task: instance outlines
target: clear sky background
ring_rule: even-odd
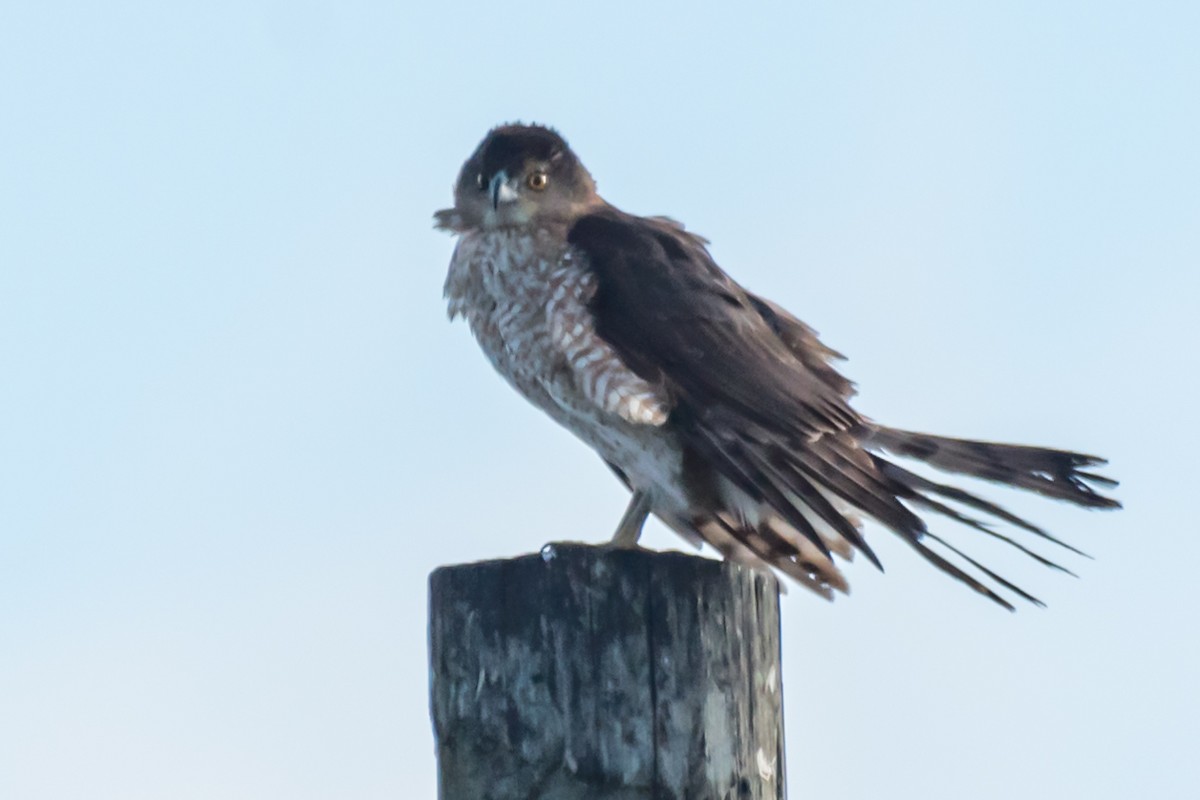
[[[430,227],[462,162],[492,124],[520,118],[558,125],[615,203],[635,213],[669,213],[711,239],[717,260],[746,285],[784,304],[849,356],[863,413],[907,428],[1076,448],[1109,456],[1127,510],[1105,515],[990,491],[1096,557],[1065,559],[1080,581],[1014,558],[965,530],[952,532],[1050,605],[1009,615],[936,573],[880,528],[868,532],[889,572],[851,565],[852,596],[829,606],[797,589],[783,600],[790,796],[794,798],[1108,798],[1193,796],[1200,784],[1200,623],[1197,596],[1197,348],[1200,343],[1200,6],[1190,2],[810,2],[732,9],[605,4],[235,2],[194,3],[6,3],[0,10],[0,798],[77,798],[433,798],[436,770],[427,712],[426,577],[436,565],[531,552],[550,539],[605,539],[627,497],[596,456],[525,404],[492,372],[464,327],[447,323],[440,291],[453,241]],[[655,524],[649,545],[684,546]]]

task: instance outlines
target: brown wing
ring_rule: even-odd
[[[928,481],[891,463],[870,450],[888,449],[950,470],[1026,488],[1089,507],[1118,507],[1117,502],[1091,491],[1087,481],[1110,487],[1113,481],[1077,469],[1103,462],[1093,457],[1064,451],[943,439],[881,428],[857,415],[846,403],[854,388],[830,363],[838,354],[821,344],[812,330],[780,308],[745,291],[714,263],[702,240],[668,219],[633,217],[610,207],[579,219],[569,233],[569,241],[586,255],[597,285],[590,304],[597,332],[635,373],[667,390],[675,403],[668,420],[698,460],[800,532],[828,558],[830,553],[811,520],[818,518],[879,566],[879,562],[853,525],[834,505],[838,499],[889,527],[939,569],[1005,607],[1013,607],[992,588],[997,585],[1037,604],[1038,600],[932,533],[907,504],[940,514],[1001,539],[1051,567],[1061,567],[934,498],[936,494],[1055,541],[1041,529],[966,491]],[[794,569],[799,553],[762,526],[728,531],[766,562]],[[934,542],[984,577],[978,578],[931,547]]]
[[[814,374],[785,344],[756,308],[750,296],[718,267],[697,240],[658,220],[645,220],[610,208],[581,218],[569,232],[570,243],[585,252],[598,283],[591,304],[599,334],[617,348],[634,370],[649,380],[661,377],[700,407],[716,403],[773,430],[804,437],[854,428],[861,422],[842,394]]]
[[[855,528],[828,500],[826,491],[909,537],[919,537],[925,529],[921,520],[897,500],[892,483],[857,445],[864,421],[846,404],[850,384],[819,374],[807,361],[829,369],[824,348],[799,355],[791,349],[804,337],[786,343],[778,331],[782,318],[768,319],[762,301],[748,294],[715,264],[699,240],[660,220],[641,219],[610,208],[581,218],[570,231],[570,243],[585,253],[597,281],[591,305],[597,331],[635,372],[650,381],[665,385],[676,402],[670,419],[688,446],[718,473],[757,502],[765,504],[829,556],[829,552],[806,513],[816,514],[878,565],[878,561]]]

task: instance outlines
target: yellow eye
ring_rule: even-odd
[[[527,179],[527,184],[529,188],[538,191],[544,190],[548,184],[548,177],[546,173],[542,172],[532,172]]]

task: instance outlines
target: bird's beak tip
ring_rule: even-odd
[[[514,201],[518,198],[518,194],[515,188],[509,183],[507,174],[503,169],[494,175],[489,188],[493,206],[493,210],[497,210],[500,204]]]

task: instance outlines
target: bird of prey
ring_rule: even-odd
[[[1095,491],[1117,483],[1088,470],[1105,462],[1095,456],[1038,447],[980,442],[904,431],[878,424],[850,407],[854,386],[833,367],[840,354],[822,344],[814,331],[778,305],[743,288],[716,264],[701,238],[667,217],[641,217],[618,210],[599,195],[592,177],[559,133],[545,126],[512,124],[492,129],[464,164],[454,186],[454,207],[435,213],[435,226],[458,236],[445,285],[450,319],[464,317],[492,365],[519,393],[594,449],[633,493],[611,543],[633,547],[650,513],[690,541],[708,543],[728,559],[777,570],[828,599],[848,587],[834,557],[849,559],[856,550],[880,567],[861,530],[861,517],[871,518],[896,533],[934,566],[1011,611],[1006,594],[1041,602],[931,531],[918,512],[937,513],[1010,544],[1047,566],[1065,569],[993,526],[1001,521],[1074,551],[1041,528],[966,490],[924,477],[896,463],[894,457],[913,459],[947,472],[994,481],[1091,508],[1118,508],[1118,502]]]

